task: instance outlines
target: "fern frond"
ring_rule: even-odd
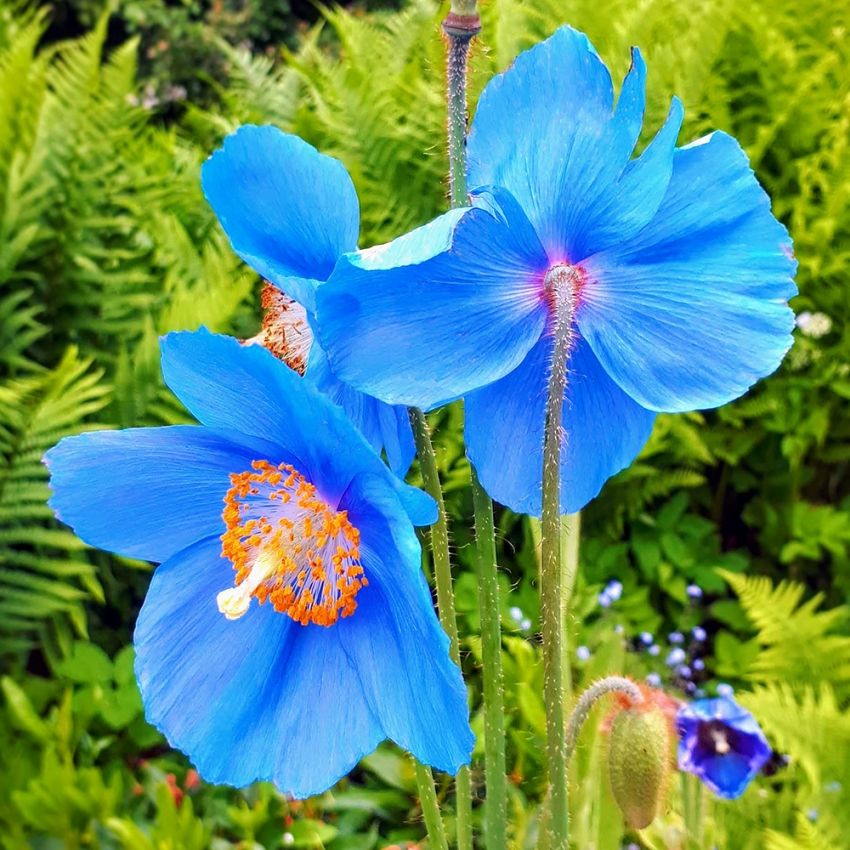
[[[823,598],[820,593],[803,603],[805,586],[784,580],[775,586],[766,577],[751,577],[720,571],[739,597],[746,614],[758,631],[757,638],[761,648],[746,674],[751,680],[761,683],[790,681],[800,688],[812,683],[830,683],[841,696],[850,694],[850,637],[835,633],[836,629],[846,624],[850,611],[845,605],[826,611],[819,610]]]

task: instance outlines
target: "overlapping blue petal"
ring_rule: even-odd
[[[291,462],[293,458],[257,436],[247,438],[239,433],[223,433],[192,425],[87,433],[65,439],[44,455],[51,474],[51,506],[59,518],[73,528],[86,543],[127,556],[160,562],[202,537],[222,533],[222,499],[229,486],[229,473],[249,469],[252,459],[277,455],[276,462]]]
[[[305,308],[309,315],[315,310],[316,288],[329,277],[340,255],[356,248],[359,226],[359,206],[354,186],[344,166],[337,160],[323,154],[299,138],[271,126],[245,125],[226,138],[223,145],[202,167],[202,183],[207,200],[215,211],[237,254],[253,268]],[[339,403],[376,451],[386,450],[393,471],[402,476],[407,472],[413,455],[412,431],[406,416],[342,384],[329,373],[321,347],[314,339],[310,356],[310,379]]]
[[[366,474],[356,478],[341,504],[362,533],[363,565],[371,585],[358,595],[358,613],[339,624],[340,638],[360,676],[366,697],[387,736],[426,763],[453,774],[469,760],[475,739],[467,723],[467,693],[458,668],[447,663],[449,640],[433,616],[433,602],[421,568],[421,548],[396,496],[378,477]]]
[[[681,411],[719,406],[743,394],[755,382],[775,370],[791,344],[794,315],[785,302],[797,292],[792,279],[796,267],[787,230],[771,215],[769,199],[760,187],[739,144],[721,132],[677,152],[672,180],[659,210],[651,222],[635,236],[588,259],[584,264],[588,277],[577,318],[580,329],[610,376],[641,405],[658,411]]]
[[[339,499],[357,473],[364,471],[377,471],[391,481],[414,523],[427,524],[436,519],[436,505],[426,493],[405,484],[388,470],[353,428],[342,410],[319,391],[260,346],[239,344],[236,340],[200,329],[197,333],[171,333],[162,340],[162,364],[165,381],[192,414],[203,424],[214,429],[240,432],[272,441],[284,452],[298,459],[298,467],[314,481],[321,481],[323,495],[331,501]],[[337,450],[342,444],[348,447],[346,451]]]
[[[203,190],[238,255],[249,265],[308,309],[313,310],[315,286],[328,278],[339,256],[356,248],[359,230],[359,206],[355,189],[347,170],[338,160],[320,153],[305,141],[271,126],[245,125],[226,138],[222,147],[207,160],[202,169]]]
[[[544,335],[520,366],[501,380],[467,395],[465,399],[467,452],[487,492],[496,500],[517,512],[539,516],[541,512],[544,427],[547,383],[552,353],[552,337]],[[609,378],[585,342],[579,338],[570,356],[562,421],[564,432],[561,475],[561,511],[566,514],[576,512],[597,495],[607,479],[631,463],[651,435],[655,415],[637,404]]]
[[[546,312],[541,293],[542,275],[548,263],[544,252],[518,205],[500,207],[489,194],[480,207],[456,210],[386,245],[342,257],[328,283],[321,287],[317,295],[319,336],[338,378],[391,404],[412,404],[426,409],[497,379],[518,365],[542,332]]]
[[[366,699],[355,667],[350,663],[338,629],[300,625],[271,607],[254,605],[236,621],[226,619],[216,607],[216,594],[233,583],[233,566],[219,555],[220,541],[209,537],[178,553],[156,570],[135,629],[136,673],[149,722],[160,728],[172,745],[184,751],[207,781],[241,787],[258,780],[271,780],[283,791],[301,799],[328,789],[386,736]]]
[[[385,451],[390,468],[401,478],[406,474],[414,457],[415,449],[408,410],[405,406],[389,405],[340,381],[331,370],[324,352],[319,345],[314,345],[310,353],[309,364],[305,377],[332,401],[344,410],[349,419],[373,448],[378,452]]]

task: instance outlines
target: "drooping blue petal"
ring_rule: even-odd
[[[544,252],[517,204],[503,206],[496,215],[493,199],[487,199],[486,208],[456,210],[390,244],[342,257],[331,278],[317,293],[319,336],[334,371],[340,379],[389,403],[429,408],[501,377],[516,366],[539,337],[546,319],[541,279],[548,263]]]
[[[327,280],[339,255],[356,247],[359,228],[359,205],[351,178],[338,160],[320,153],[305,141],[271,126],[245,125],[226,138],[223,145],[202,167],[202,183],[205,195],[219,219],[237,254],[254,269],[309,309],[313,308],[316,282]]]
[[[517,369],[501,380],[467,395],[465,399],[467,453],[487,492],[496,500],[517,512],[540,516],[542,501],[542,464],[547,383],[552,352],[552,336],[544,336]],[[561,474],[561,511],[566,514],[578,511],[597,495],[607,479],[631,463],[650,436],[655,415],[638,405],[609,378],[585,342],[579,338],[569,360],[568,382],[563,411],[564,444]]]
[[[371,471],[386,477],[397,491],[413,522],[426,525],[436,519],[436,505],[427,494],[407,485],[391,473],[348,420],[342,410],[317,389],[259,345],[239,345],[235,339],[211,333],[203,328],[197,332],[168,334],[162,341],[162,365],[165,381],[191,413],[203,424],[216,429],[235,431],[265,439],[279,447],[281,451],[298,459],[296,466],[321,488],[323,496],[331,502],[337,501],[358,472]]]
[[[223,531],[223,498],[230,485],[229,475],[251,469],[251,460],[276,452],[279,463],[290,459],[260,439],[245,439],[240,435],[219,433],[192,425],[86,433],[66,438],[44,455],[51,474],[51,505],[60,520],[71,526],[86,543],[123,555],[160,562],[195,541]]]
[[[553,264],[563,262],[577,263],[596,250],[609,244],[613,233],[633,232],[649,220],[661,200],[670,176],[675,138],[682,115],[677,101],[660,140],[635,163],[628,163],[642,126],[646,69],[638,50],[632,50],[632,65],[614,110],[611,76],[585,35],[564,26],[550,38],[520,55],[510,69],[490,82],[479,100],[468,142],[468,183],[473,189],[482,185],[499,185],[514,195],[528,216]]]
[[[379,478],[365,474],[355,480],[342,502],[353,523],[360,529],[362,562],[370,585],[358,593],[356,613],[338,624],[340,639],[358,672],[368,701],[387,736],[425,763],[454,775],[461,765],[469,763],[474,741],[468,718],[467,694],[459,668],[450,660],[448,639],[436,617],[430,592],[421,569],[420,545],[394,493]]]
[[[786,302],[797,291],[793,283],[794,264],[788,232],[771,215],[769,200],[757,182],[739,145],[729,136],[717,132],[710,137],[676,152],[673,176],[659,211],[651,223],[632,239],[593,256],[582,264],[588,277],[577,315],[579,327],[608,373],[631,396],[646,408],[672,412],[719,406],[743,394],[756,381],[774,371],[790,345],[794,317]]]
[[[254,604],[242,618],[230,621],[217,610],[215,594],[233,584],[234,572],[230,563],[219,556],[219,539],[210,537],[177,554],[156,570],[135,630],[136,672],[148,720],[163,732],[171,745],[185,752],[206,781],[242,787],[256,780],[271,780],[282,791],[301,799],[326,790],[351,770],[362,757],[372,751],[385,735],[364,695],[356,669],[350,664],[338,629],[300,625],[267,605]]]
[[[310,354],[309,363],[305,378],[310,381],[333,402],[343,408],[349,419],[373,448],[378,452],[385,451],[389,465],[395,474],[403,477],[409,468],[415,453],[415,448],[407,407],[389,405],[363,393],[341,382],[330,369],[327,359],[319,344],[314,341]]]

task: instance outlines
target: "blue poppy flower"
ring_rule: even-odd
[[[210,157],[202,168],[202,189],[237,254],[281,293],[264,291],[264,306],[267,310],[262,332],[252,340],[265,345],[277,356],[301,373],[342,408],[376,451],[385,450],[390,467],[401,476],[409,469],[415,449],[406,406],[388,405],[341,382],[331,371],[311,328],[317,287],[329,277],[337,260],[343,253],[356,250],[359,227],[359,203],[351,178],[340,161],[322,154],[303,140],[271,126],[245,125],[224,140],[223,146]]]
[[[730,698],[703,699],[682,706],[678,711],[676,721],[679,738],[678,753],[678,769],[695,774],[718,796],[730,799],[738,798],[754,778],[771,758],[772,750],[753,715]]]
[[[413,526],[434,522],[437,509],[428,495],[403,483],[384,465],[335,404],[265,350],[205,332],[168,334],[161,347],[165,381],[202,425],[87,433],[63,440],[47,453],[54,512],[87,543],[122,555],[159,562],[135,628],[136,672],[148,719],[161,730],[172,745],[184,751],[208,781],[240,786],[269,779],[299,799],[325,790],[388,737],[426,763],[452,773],[470,758],[473,739],[468,723],[467,697],[459,669],[449,658],[448,641],[437,620],[421,569],[420,548]]]
[[[655,414],[715,407],[732,400],[777,367],[791,343],[794,319],[786,301],[796,293],[790,237],[771,214],[770,204],[736,141],[720,131],[682,148],[675,147],[683,113],[674,98],[666,123],[638,158],[631,158],[644,118],[645,66],[637,49],[615,106],[610,74],[585,36],[566,26],[518,58],[511,68],[490,82],[481,96],[467,143],[472,206],[451,212],[390,244],[343,257],[316,299],[319,333],[332,366],[341,379],[388,402],[430,407],[465,396],[467,452],[489,494],[515,510],[540,515],[545,390],[553,351],[553,282],[566,277],[572,290],[574,338],[563,415],[561,511],[575,512],[595,496],[607,479],[632,461],[651,434]]]

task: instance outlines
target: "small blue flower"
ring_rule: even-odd
[[[522,622],[524,618],[524,614],[521,608],[517,606],[510,606],[509,612],[511,619],[518,623]]]
[[[687,665],[683,664],[676,667],[676,674],[683,679],[690,679],[692,672],[691,668]]]
[[[490,496],[519,512],[540,515],[546,388],[553,354],[554,284],[559,279],[571,290],[573,339],[562,423],[565,435],[561,475],[561,511],[574,513],[597,495],[607,478],[630,464],[650,436],[656,412],[678,412],[723,405],[775,370],[791,344],[795,318],[786,301],[796,293],[791,243],[736,141],[720,131],[680,148],[675,147],[684,112],[675,98],[665,124],[637,159],[632,155],[643,124],[646,68],[637,49],[615,105],[611,75],[585,35],[563,26],[553,36],[519,56],[511,68],[491,81],[480,98],[468,140],[470,207],[456,210],[387,245],[343,257],[316,296],[321,340],[340,378],[388,402],[430,408],[464,395],[467,452]]]
[[[812,822],[816,822],[819,818],[819,810],[816,808],[811,808],[807,810],[806,814],[806,818]]]
[[[841,792],[843,786],[841,782],[836,780],[832,780],[825,785],[825,790],[829,793],[837,793]]]
[[[666,659],[666,664],[671,667],[674,667],[683,663],[686,658],[686,653],[682,648],[676,647],[669,653]]]
[[[692,631],[692,635],[695,641],[700,642],[704,642],[707,638],[707,633],[705,629],[700,626],[695,626]]]
[[[661,679],[660,675],[656,672],[651,672],[646,676],[645,680],[650,686],[655,687],[659,687],[661,684]]]
[[[661,649],[658,644],[652,644],[647,650],[649,655],[653,657],[657,657],[660,655]]]
[[[612,605],[614,600],[610,597],[607,591],[603,591],[598,595],[597,600],[599,605],[603,608],[607,608]]]
[[[684,635],[680,632],[673,632],[668,635],[668,640],[670,644],[677,645],[684,643]]]
[[[647,646],[651,646],[654,642],[654,636],[650,633],[645,631],[640,633],[639,639],[643,645]]]
[[[590,649],[586,646],[581,646],[577,647],[576,654],[579,661],[585,662],[589,660],[591,656]]]
[[[731,699],[716,698],[699,700],[679,708],[676,720],[679,738],[678,755],[679,769],[695,774],[718,796],[730,799],[738,798],[753,779],[770,759],[772,750],[754,717]]]
[[[391,738],[422,761],[452,773],[469,759],[474,740],[468,722],[466,689],[434,613],[431,596],[421,570],[420,548],[413,526],[431,523],[437,515],[433,501],[392,474],[335,404],[264,349],[203,331],[168,335],[161,344],[165,381],[202,425],[92,432],[62,440],[44,458],[51,472],[52,508],[87,543],[125,556],[159,562],[135,628],[136,672],[147,717],[173,745],[186,753],[207,781],[240,786],[268,779],[299,799],[326,790],[385,738]]]
[[[263,331],[251,341],[263,344],[344,409],[350,419],[376,451],[385,450],[392,470],[403,476],[415,453],[407,408],[400,406],[389,406],[340,381],[331,371],[313,331],[316,290],[328,278],[341,254],[356,250],[359,227],[359,204],[351,178],[340,161],[322,154],[303,140],[271,126],[245,125],[229,136],[202,167],[202,189],[238,256],[273,285],[263,298],[267,311]]]
[[[694,600],[700,599],[703,595],[703,591],[698,585],[694,584],[689,584],[686,589],[687,596]]]
[[[623,590],[623,586],[621,582],[617,580],[611,580],[605,588],[605,592],[612,601],[616,602],[621,598]]]
[[[732,699],[734,694],[734,688],[730,685],[726,683],[719,683],[716,688],[716,692],[718,696],[727,699]]]
[[[702,672],[705,668],[705,664],[704,660],[698,658],[693,660],[691,665],[695,671]]]

